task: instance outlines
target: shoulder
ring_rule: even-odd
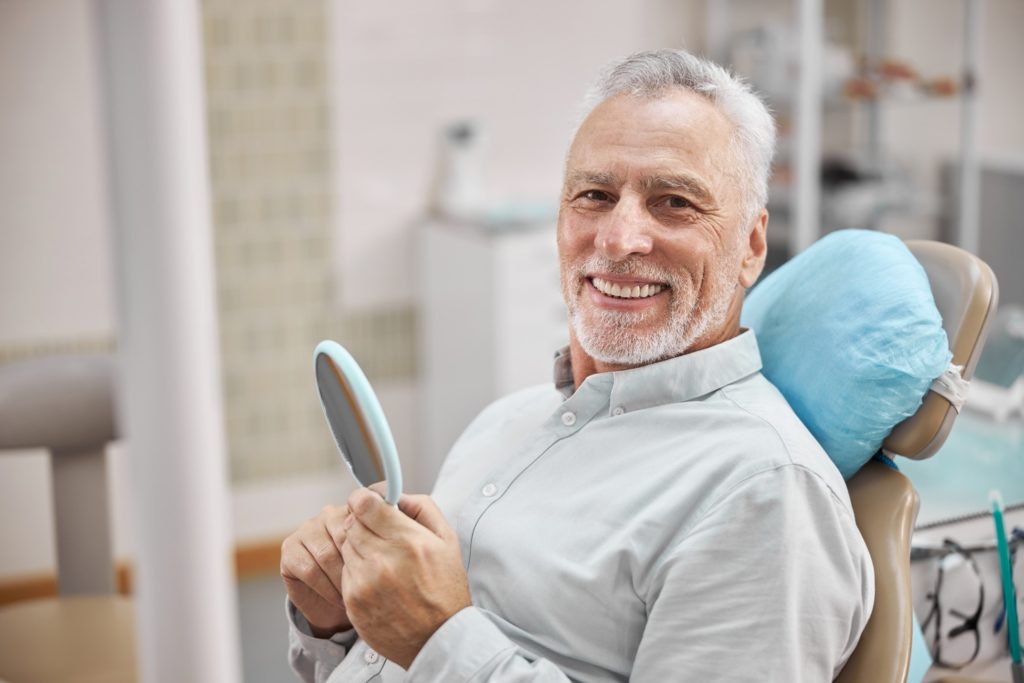
[[[846,485],[842,475],[822,447],[795,413],[781,393],[762,374],[758,373],[721,389],[722,400],[730,402],[737,411],[736,419],[748,432],[750,441],[758,444],[758,455],[742,475],[747,476],[763,471],[773,470],[784,465],[792,465],[814,478],[833,495],[842,506],[852,512]]]

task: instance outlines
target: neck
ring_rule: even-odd
[[[638,364],[615,364],[596,360],[585,351],[578,341],[574,332],[570,326],[569,339],[569,349],[573,375],[574,388],[578,389],[589,375],[626,370],[694,352],[728,341],[738,335],[741,329],[739,323],[743,297],[738,295],[734,300],[722,325],[701,337],[680,353],[652,360],[648,363]]]

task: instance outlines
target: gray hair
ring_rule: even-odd
[[[578,126],[601,102],[621,94],[656,99],[672,88],[683,88],[699,95],[716,105],[735,128],[732,144],[746,189],[744,193],[750,218],[766,204],[769,178],[776,140],[776,130],[774,120],[766,105],[747,83],[721,66],[682,50],[662,49],[636,53],[607,65],[584,99]]]

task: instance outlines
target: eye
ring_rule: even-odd
[[[605,202],[610,201],[610,195],[604,191],[598,190],[588,190],[580,194],[580,197],[586,200],[596,202]]]
[[[664,201],[666,206],[673,209],[682,209],[691,208],[693,205],[686,199],[684,197],[672,195],[667,197]]]

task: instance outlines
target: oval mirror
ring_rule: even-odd
[[[326,340],[318,344],[314,353],[315,377],[324,414],[344,461],[360,485],[365,486],[380,482],[387,482],[385,500],[390,504],[396,504],[401,494],[402,485],[400,464],[391,432],[380,404],[368,380],[352,356],[337,342]]]

